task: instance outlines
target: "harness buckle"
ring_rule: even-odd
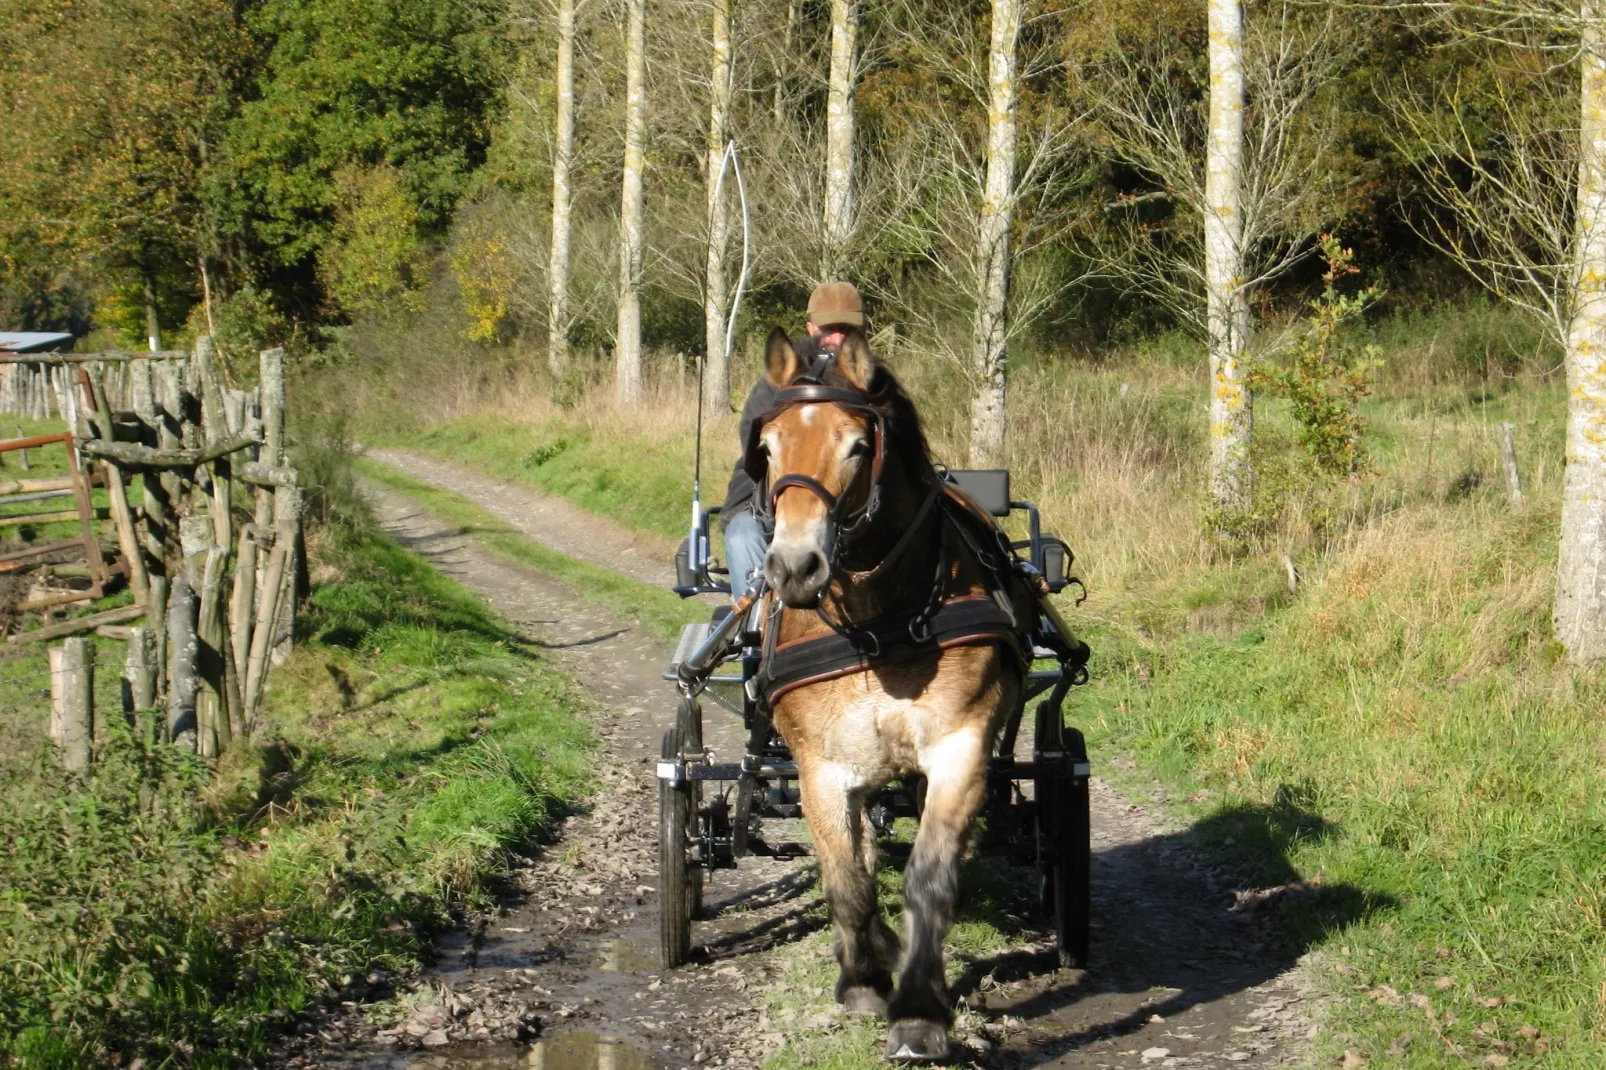
[[[927,615],[923,614],[911,620],[907,629],[911,639],[918,644],[926,642],[932,637],[931,622]]]

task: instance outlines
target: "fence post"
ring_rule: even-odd
[[[272,660],[274,665],[282,664],[293,650],[293,637],[300,571],[302,503],[302,492],[298,486],[276,487],[274,494],[274,519],[276,546],[281,539],[285,544],[286,557],[273,627]]]
[[[154,657],[155,698],[150,708],[160,705],[168,693],[166,669],[167,663],[167,618],[169,585],[166,575],[151,575],[150,580],[150,600],[147,608],[146,621],[153,633]],[[158,718],[157,734],[165,739],[165,723]]]
[[[150,711],[156,707],[157,644],[154,630],[148,626],[130,627],[127,652],[122,681],[123,708],[126,713],[133,715]]]
[[[1520,509],[1524,504],[1525,498],[1518,466],[1514,442],[1514,423],[1505,420],[1499,427],[1501,458],[1506,488],[1506,495],[1508,506],[1513,509]]]
[[[58,656],[49,660],[59,663],[59,670],[52,670],[53,709],[58,706],[56,698],[59,694],[59,760],[63,768],[71,772],[87,773],[91,762],[94,731],[93,690],[94,646],[88,638],[66,638]]]
[[[188,579],[182,571],[171,580],[167,618],[168,656],[167,737],[172,743],[194,749],[197,741],[195,664],[197,655],[197,637],[195,627],[195,596]]]

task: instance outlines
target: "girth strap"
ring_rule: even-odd
[[[918,610],[879,617],[842,633],[828,632],[779,644],[767,655],[759,676],[759,686],[770,706],[785,693],[803,686],[871,670],[877,666],[959,646],[998,642],[1023,662],[1025,657],[1012,617],[987,595],[965,595],[945,601],[931,618],[924,635],[917,640],[910,627],[922,613]]]

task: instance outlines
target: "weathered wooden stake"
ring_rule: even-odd
[[[1511,509],[1521,509],[1525,501],[1520,472],[1518,466],[1514,441],[1514,423],[1505,420],[1499,426],[1501,458],[1505,482],[1507,503]]]
[[[146,619],[147,625],[154,632],[155,652],[155,667],[156,705],[162,704],[168,694],[167,673],[167,613],[169,584],[166,575],[152,575],[150,579],[150,598]],[[165,722],[159,726],[165,730]]]
[[[241,529],[237,551],[230,610],[231,642],[234,665],[244,667],[248,662],[255,609],[255,580],[257,560],[257,529],[254,523],[247,523]]]
[[[128,644],[123,676],[123,703],[125,712],[133,714],[155,709],[157,700],[156,679],[158,672],[156,630],[148,625],[132,627],[128,631]]]
[[[195,750],[197,743],[196,696],[196,667],[198,640],[196,630],[196,598],[186,575],[181,572],[172,579],[168,601],[167,634],[168,659],[167,738],[175,744]]]
[[[274,521],[276,546],[282,541],[286,547],[286,560],[276,607],[271,657],[273,665],[280,665],[288,658],[293,648],[293,637],[300,570],[302,493],[299,487],[289,486],[274,489]]]
[[[94,730],[93,691],[94,650],[93,642],[86,638],[69,638],[61,648],[60,671],[52,676],[52,681],[59,681],[61,719],[59,741],[61,766],[69,771],[87,773],[91,762]]]
[[[246,673],[245,703],[247,732],[253,729],[263,689],[272,641],[277,608],[287,558],[290,548],[284,540],[276,538],[271,552],[267,556],[267,565],[264,571],[265,576],[252,635]]]

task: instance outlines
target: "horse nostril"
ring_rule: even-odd
[[[811,549],[772,547],[765,559],[764,573],[772,589],[779,591],[787,599],[813,597],[829,579],[829,564],[822,553]]]

